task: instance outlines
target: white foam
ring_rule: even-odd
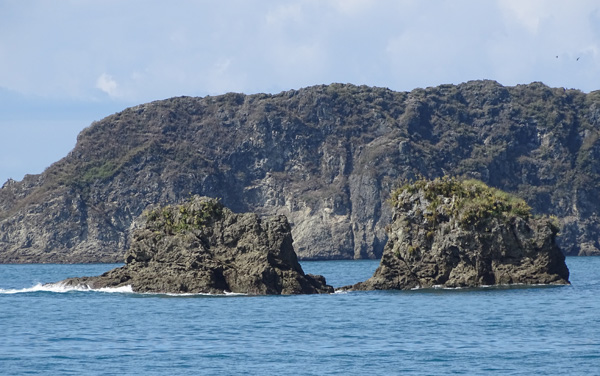
[[[226,291],[222,292],[224,293],[171,293],[149,292],[143,293],[141,294],[152,295],[161,295],[177,297],[196,296],[209,296],[213,297],[232,296],[248,296],[248,294],[244,293],[237,293]]]
[[[412,291],[421,290],[470,290],[494,290],[517,289],[521,288],[544,287],[553,287],[562,286],[564,285],[549,284],[545,284],[541,283],[537,284],[515,283],[511,284],[506,284],[484,285],[475,286],[453,287],[449,287],[442,285],[434,285],[430,287],[424,288],[420,286],[411,289]]]
[[[245,296],[249,294],[242,293],[238,293],[226,291],[224,291],[224,294],[227,296]]]
[[[173,297],[178,297],[199,296],[223,296],[219,294],[203,293],[174,293],[154,292],[143,292],[142,295],[161,295]]]
[[[93,291],[105,292],[112,293],[133,293],[133,290],[131,285],[126,285],[124,286],[111,288],[107,287],[98,289],[93,289]]]
[[[133,291],[130,285],[112,288],[107,288],[93,289],[86,285],[71,286],[60,283],[43,284],[39,283],[34,286],[28,288],[18,289],[0,289],[0,294],[13,294],[37,292],[45,292],[64,293],[74,291],[92,291],[112,293],[132,293]]]

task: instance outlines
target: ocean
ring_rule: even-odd
[[[277,296],[229,296],[137,294],[122,290],[92,291],[42,287],[43,283],[54,282],[68,277],[100,274],[119,265],[0,265],[0,374],[5,375],[444,375],[448,374],[471,375],[600,375],[600,257],[569,257],[566,262],[571,272],[571,286],[356,292],[321,295]],[[324,275],[336,287],[355,283],[369,278],[379,263],[373,260],[354,261],[323,261],[301,262],[305,272]]]

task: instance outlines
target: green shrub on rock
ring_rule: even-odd
[[[430,223],[434,225],[443,220],[453,218],[458,221],[463,228],[483,224],[487,220],[493,218],[501,218],[507,220],[514,217],[528,219],[531,214],[531,209],[524,200],[508,193],[488,186],[484,183],[474,179],[462,180],[452,177],[446,176],[432,180],[422,178],[410,183],[406,183],[392,192],[390,200],[391,205],[396,209],[412,204],[414,200],[414,195],[422,195],[422,201],[427,203],[425,219]]]
[[[223,214],[223,206],[218,199],[200,200],[197,196],[193,196],[187,202],[180,205],[168,206],[158,209],[149,210],[145,212],[145,217],[147,222],[147,226],[154,231],[164,232],[166,234],[175,234],[196,229],[202,229],[213,220],[220,219]]]

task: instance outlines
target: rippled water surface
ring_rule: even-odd
[[[533,375],[595,375],[600,373],[600,257],[567,258],[573,286],[501,289],[447,290],[427,290],[404,292],[359,292],[312,296],[189,296],[145,295],[126,292],[84,291],[42,288],[39,284],[74,276],[97,275],[117,265],[0,265],[0,374],[102,375],[219,375],[242,374],[293,375],[301,374],[324,375],[415,375],[464,374]],[[302,262],[305,272],[325,275],[334,287],[351,284],[368,278],[377,266],[377,261]]]

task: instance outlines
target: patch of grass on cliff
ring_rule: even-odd
[[[223,206],[218,199],[201,200],[199,197],[193,197],[187,202],[180,205],[172,205],[148,211],[146,215],[148,221],[146,226],[151,230],[169,234],[176,234],[203,228],[213,220],[221,218],[223,214]]]
[[[531,216],[531,208],[523,199],[495,188],[489,187],[484,183],[475,179],[461,180],[447,176],[431,180],[421,178],[413,182],[405,184],[392,192],[390,200],[393,207],[397,209],[407,204],[411,205],[415,199],[414,195],[422,195],[429,203],[427,210],[430,214],[426,216],[427,220],[436,223],[439,219],[440,214],[458,220],[461,226],[466,227],[477,224],[490,218],[500,218],[509,219],[515,217],[527,219]]]
[[[85,183],[89,183],[96,180],[103,180],[107,179],[111,177],[116,173],[117,169],[116,164],[112,161],[108,161],[100,166],[92,167],[85,171],[81,177],[81,181]]]

